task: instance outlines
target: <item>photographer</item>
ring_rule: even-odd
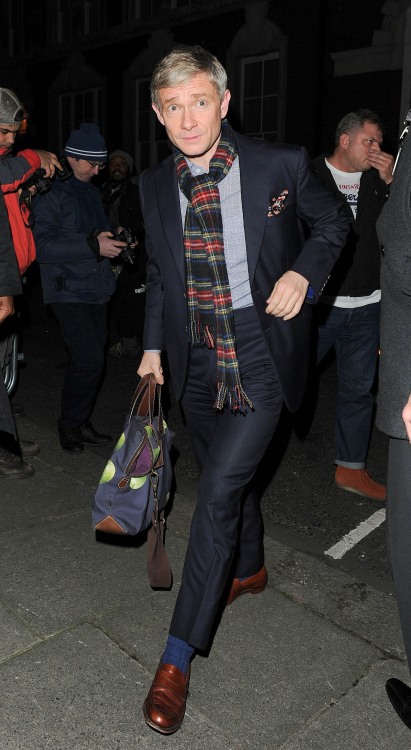
[[[104,211],[99,191],[90,181],[105,165],[107,154],[105,143],[97,125],[93,123],[81,123],[79,129],[71,132],[64,151],[74,175],[66,181],[54,180],[50,191],[37,197],[34,205],[35,223],[34,231],[42,282],[44,302],[50,305],[59,325],[61,334],[69,355],[61,402],[61,412],[58,422],[59,439],[63,450],[76,454],[83,452],[84,444],[101,445],[110,441],[112,437],[97,432],[89,421],[103,371],[106,336],[106,305],[115,288],[115,282],[109,261],[117,258],[128,244],[114,239]]]
[[[23,193],[22,185],[38,169],[42,169],[45,177],[53,177],[55,169],[61,167],[56,155],[48,151],[27,149],[13,156],[12,148],[25,116],[23,105],[11,90],[0,87],[0,179],[14,251],[17,259],[20,274],[23,275],[35,258],[36,252],[31,227],[30,210]],[[34,468],[21,458],[36,455],[40,449],[39,445],[32,441],[15,439],[6,441],[2,438],[0,442],[0,478],[24,478],[34,475]],[[14,315],[5,321],[0,330],[0,367],[3,374],[8,364],[16,336],[18,316]]]
[[[133,170],[133,160],[130,154],[122,150],[116,150],[110,153],[108,164],[109,179],[103,184],[102,193],[103,205],[112,228],[125,227],[138,242],[134,250],[123,252],[116,263],[117,288],[112,303],[112,313],[119,340],[110,347],[109,352],[112,356],[119,357],[129,356],[141,359],[144,323],[146,266],[145,237],[138,186],[130,177]]]

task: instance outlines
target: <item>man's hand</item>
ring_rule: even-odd
[[[153,373],[155,377],[156,383],[163,385],[164,381],[163,371],[161,365],[161,354],[154,352],[144,352],[140,365],[136,373],[141,377],[148,374]]]
[[[306,297],[309,284],[308,280],[301,275],[293,271],[287,271],[276,283],[272,292],[267,301],[266,313],[288,320],[296,316],[299,312]]]
[[[56,167],[62,170],[62,166],[57,157],[54,153],[48,151],[40,150],[34,150],[40,158],[41,164],[41,168],[45,170],[45,177],[50,177],[50,178],[54,176]]]
[[[99,247],[100,255],[107,258],[112,259],[117,257],[127,245],[127,243],[115,240],[110,230],[98,233],[97,238],[99,243]]]
[[[14,301],[12,296],[0,296],[0,324],[9,316],[14,313]]]
[[[368,156],[368,161],[371,167],[373,167],[378,170],[381,181],[382,179],[387,184],[391,183],[393,179],[392,173],[394,162],[394,157],[378,149],[375,150],[371,149]]]
[[[411,394],[402,412],[402,416],[406,429],[409,440],[411,444]]]

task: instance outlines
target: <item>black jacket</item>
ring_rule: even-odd
[[[0,296],[14,296],[21,293],[21,286],[20,277],[15,254],[11,238],[7,212],[4,201],[3,195],[0,188]],[[16,437],[15,426],[3,378],[0,369],[0,431],[5,431],[11,433]]]
[[[114,291],[115,283],[109,260],[95,255],[88,243],[88,237],[93,232],[110,230],[97,187],[89,182],[84,182],[73,176],[64,182],[54,180],[50,191],[45,194],[37,196],[33,204],[35,219],[34,233],[43,289],[43,295],[45,304],[58,302],[100,304],[106,303]]]
[[[389,194],[389,187],[380,178],[377,170],[372,168],[368,171],[362,173],[358,197],[357,216],[355,221],[352,212],[343,195],[338,189],[332,174],[325,162],[325,155],[321,155],[314,160],[314,170],[324,184],[333,190],[334,194],[338,195],[345,205],[347,214],[351,219],[351,227],[346,244],[338,260],[333,269],[329,280],[323,291],[323,295],[366,296],[380,288],[380,247],[376,231],[376,222]]]
[[[103,184],[101,193],[103,205],[110,224],[114,231],[120,226],[129,229],[136,238],[138,242],[135,252],[135,261],[132,267],[123,262],[123,270],[118,278],[118,285],[135,286],[144,284],[146,279],[146,263],[144,222],[142,213],[138,186],[129,180],[119,183],[110,180]],[[119,256],[116,260],[116,264],[123,259]]]

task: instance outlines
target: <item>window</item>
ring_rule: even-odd
[[[58,42],[60,43],[74,39],[81,39],[83,36],[95,33],[105,28],[105,20],[106,0],[58,0],[57,19],[57,30]]]
[[[135,0],[135,18],[144,20],[165,11],[177,9],[189,5],[192,0]]]
[[[280,77],[279,72],[279,51],[263,56],[243,58],[241,62],[241,113],[244,132],[249,135],[272,141],[278,140],[278,135],[280,119],[279,102]]]
[[[59,96],[59,146],[61,151],[64,146],[71,131],[77,128],[81,122],[97,122],[102,127],[102,88],[95,88],[83,91],[68,93]]]
[[[58,0],[58,42],[64,42],[76,38],[82,38],[84,35],[84,12],[85,14],[84,4],[78,0]]]
[[[150,78],[145,79],[140,79],[136,81],[136,144],[135,149],[136,161],[136,165],[139,172],[165,158],[170,152],[168,147],[164,128],[158,121],[151,107],[150,86]]]
[[[20,0],[6,0],[3,9],[3,18],[0,27],[0,35],[1,55],[11,57],[24,53],[24,9]]]
[[[86,35],[95,33],[105,28],[105,13],[104,0],[86,0],[85,5],[85,33]]]

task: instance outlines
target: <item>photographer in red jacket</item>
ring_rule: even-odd
[[[23,275],[35,258],[35,245],[31,227],[30,208],[31,198],[36,189],[23,190],[22,186],[36,171],[41,169],[43,178],[53,177],[56,168],[61,166],[56,155],[48,151],[27,149],[13,156],[11,151],[25,115],[23,105],[12,91],[0,87],[0,179],[12,240],[20,274]],[[22,458],[35,455],[39,452],[39,446],[31,441],[16,440],[12,441],[0,438],[0,478],[22,478],[34,475],[34,468]],[[16,335],[17,316],[12,316],[5,321],[0,330],[0,367],[4,371],[8,364]]]

